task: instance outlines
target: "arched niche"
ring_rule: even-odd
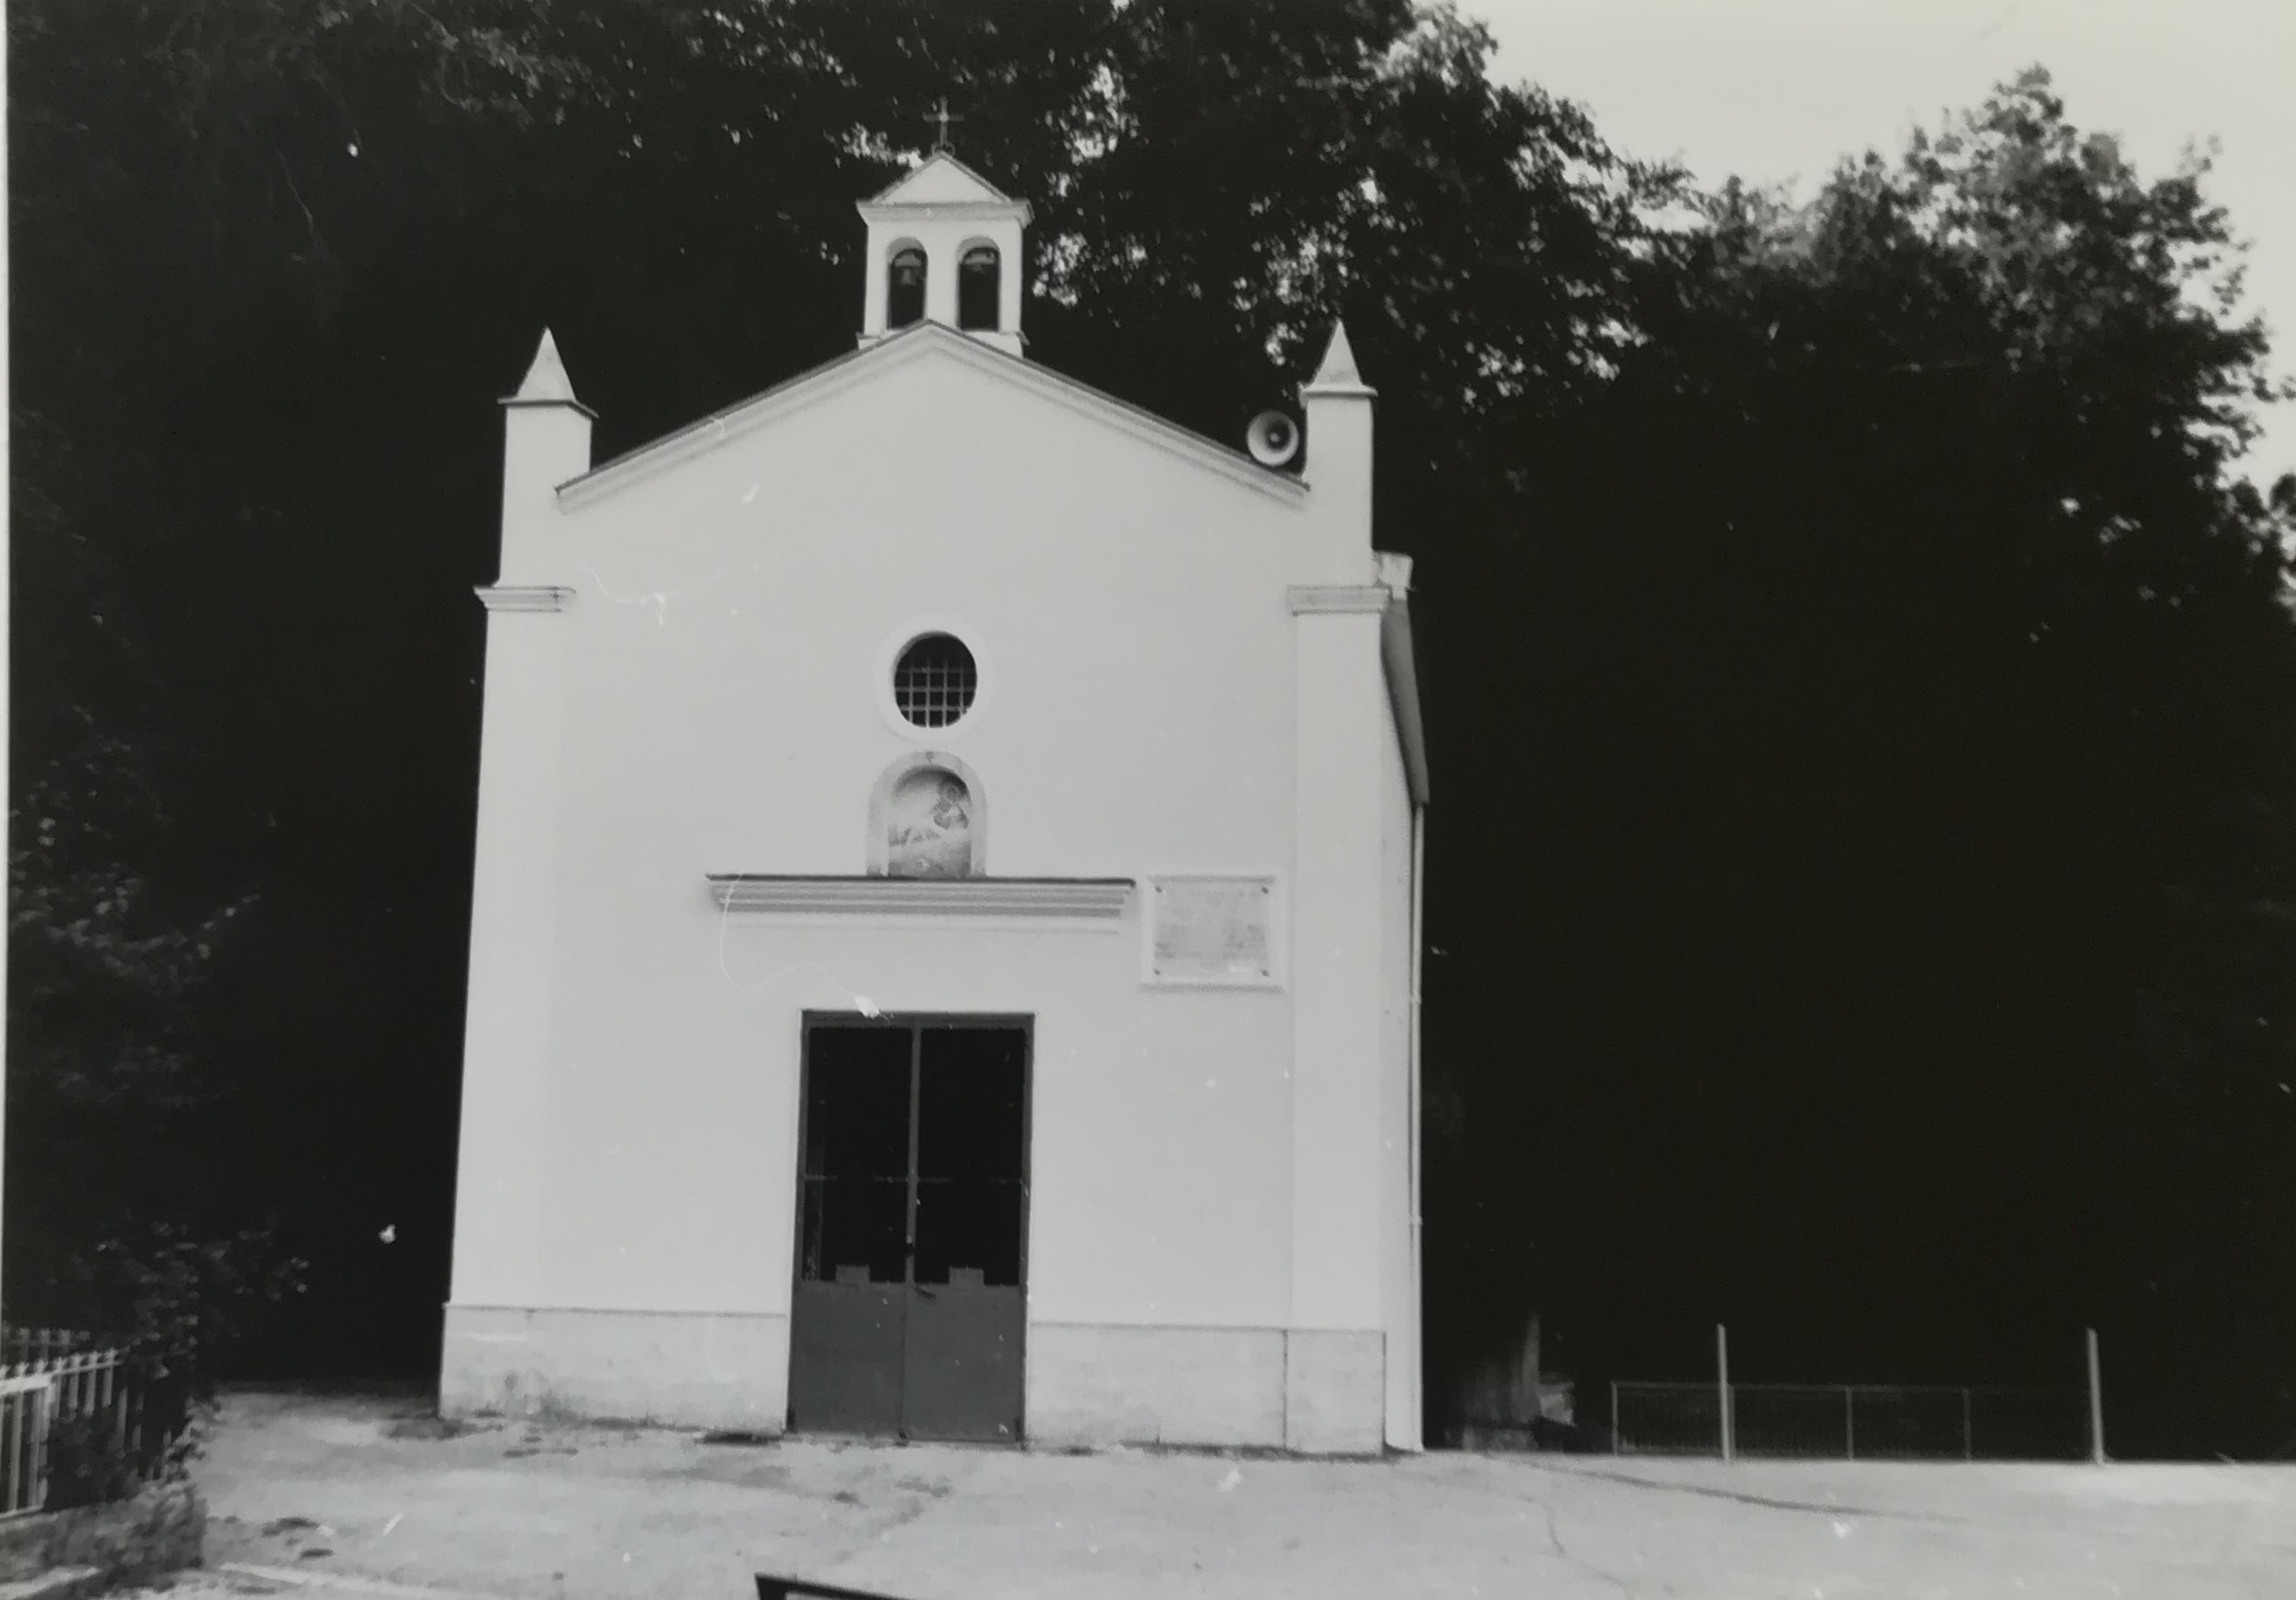
[[[869,875],[902,877],[974,877],[985,875],[985,813],[979,777],[963,761],[940,752],[920,752],[898,759],[878,778],[869,809]]]
[[[966,243],[958,255],[958,327],[963,331],[997,331],[1002,314],[1002,254],[993,242],[976,238]]]
[[[889,247],[887,257],[887,328],[895,331],[924,320],[926,314],[929,266],[927,254],[922,245],[913,239],[901,239]]]

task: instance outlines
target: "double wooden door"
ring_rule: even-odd
[[[797,1277],[792,1305],[789,1426],[798,1430],[913,1439],[1014,1442],[1021,1437],[1026,1270],[1028,1113],[1030,1031],[1027,1018],[919,1018],[871,1019],[812,1016],[805,1023]]]

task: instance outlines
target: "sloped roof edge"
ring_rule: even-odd
[[[1305,501],[1311,490],[1297,477],[1264,467],[1241,448],[1226,445],[1053,369],[1000,351],[938,322],[923,321],[815,366],[659,438],[627,450],[557,486],[561,505],[571,507],[680,463],[867,376],[870,371],[934,349],[967,361],[987,375],[1014,383],[1118,427],[1148,443],[1290,505]]]
[[[985,190],[996,201],[1007,204],[1026,203],[1016,201],[997,186],[948,151],[938,151],[928,155],[925,160],[896,179],[884,189],[861,204],[872,206],[888,203],[893,193],[915,180],[930,167],[938,162],[952,167],[962,175]]]
[[[1389,592],[1390,601],[1382,617],[1382,660],[1412,800],[1420,808],[1429,805],[1431,781],[1416,648],[1409,601],[1409,583],[1413,563],[1409,556],[1382,551],[1375,553],[1381,582]]]

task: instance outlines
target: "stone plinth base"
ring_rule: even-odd
[[[769,1315],[448,1306],[439,1396],[441,1415],[557,1416],[683,1427],[778,1433],[786,1424],[789,1335],[787,1317]]]
[[[1057,1448],[1130,1444],[1283,1450],[1306,1454],[1377,1454],[1385,1448],[1385,1338],[1378,1331],[1280,1330],[1034,1322],[1026,1335],[1024,1434],[1028,1442]],[[556,1416],[773,1434],[786,1428],[789,1349],[788,1319],[779,1316],[449,1306],[439,1399],[442,1416]]]

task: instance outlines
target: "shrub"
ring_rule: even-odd
[[[144,1477],[134,1453],[122,1438],[114,1418],[67,1416],[55,1419],[48,1436],[48,1509],[62,1509],[96,1505],[129,1497],[139,1490]]]
[[[123,1376],[139,1430],[133,1448],[118,1438],[117,1418],[59,1418],[51,1431],[49,1470],[51,1506],[88,1505],[132,1495],[142,1483],[181,1478],[201,1447],[212,1416],[221,1359],[232,1346],[254,1333],[267,1311],[299,1288],[305,1263],[278,1252],[267,1230],[204,1237],[183,1226],[162,1223],[110,1237],[71,1261],[69,1274],[48,1285],[56,1309],[97,1346],[123,1350]]]

